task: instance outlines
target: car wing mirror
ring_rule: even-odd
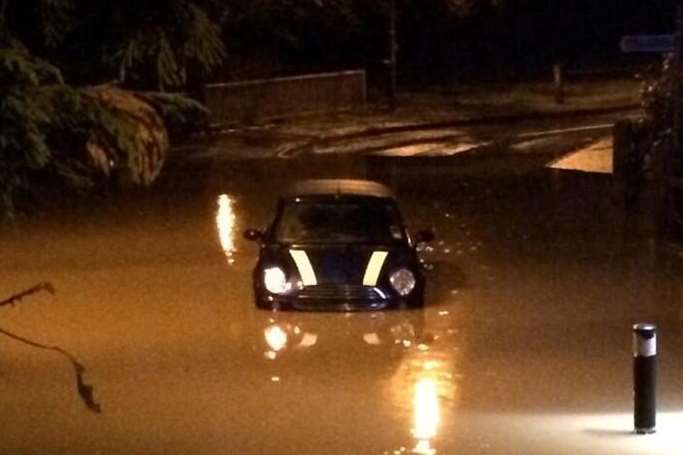
[[[252,241],[258,241],[263,239],[264,235],[262,231],[255,229],[246,229],[243,234],[245,239]]]
[[[433,231],[429,230],[421,230],[416,233],[415,238],[416,243],[430,242],[434,240],[435,235],[434,235]]]

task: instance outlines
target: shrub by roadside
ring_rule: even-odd
[[[111,86],[79,88],[65,83],[58,68],[34,56],[20,44],[12,47],[0,48],[0,132],[0,214],[11,217],[19,210],[40,202],[40,194],[59,192],[70,194],[86,193],[111,182],[117,184],[150,185],[158,175],[169,147],[166,119],[174,125],[203,116],[205,110],[201,105],[180,95],[164,94],[138,94]]]

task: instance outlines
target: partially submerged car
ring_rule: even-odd
[[[259,308],[344,311],[381,309],[391,307],[423,307],[425,279],[415,248],[416,243],[429,241],[434,237],[430,231],[421,231],[412,240],[406,229],[394,197],[388,187],[375,182],[360,180],[306,180],[295,184],[279,199],[274,219],[265,232],[252,229],[245,231],[245,238],[260,243],[260,255],[253,274],[253,284],[256,304]]]

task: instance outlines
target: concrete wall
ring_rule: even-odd
[[[333,112],[363,108],[366,101],[366,79],[364,70],[359,70],[270,79],[265,79],[206,85],[204,94],[206,106],[211,110],[211,121],[215,124],[237,124],[272,118],[290,117],[304,114]]]

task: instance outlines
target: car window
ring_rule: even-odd
[[[300,201],[285,203],[277,220],[274,231],[276,241],[289,243],[302,242],[365,242],[388,243],[405,240],[399,215],[393,205],[385,202],[371,202],[361,201],[357,202],[323,201]]]

